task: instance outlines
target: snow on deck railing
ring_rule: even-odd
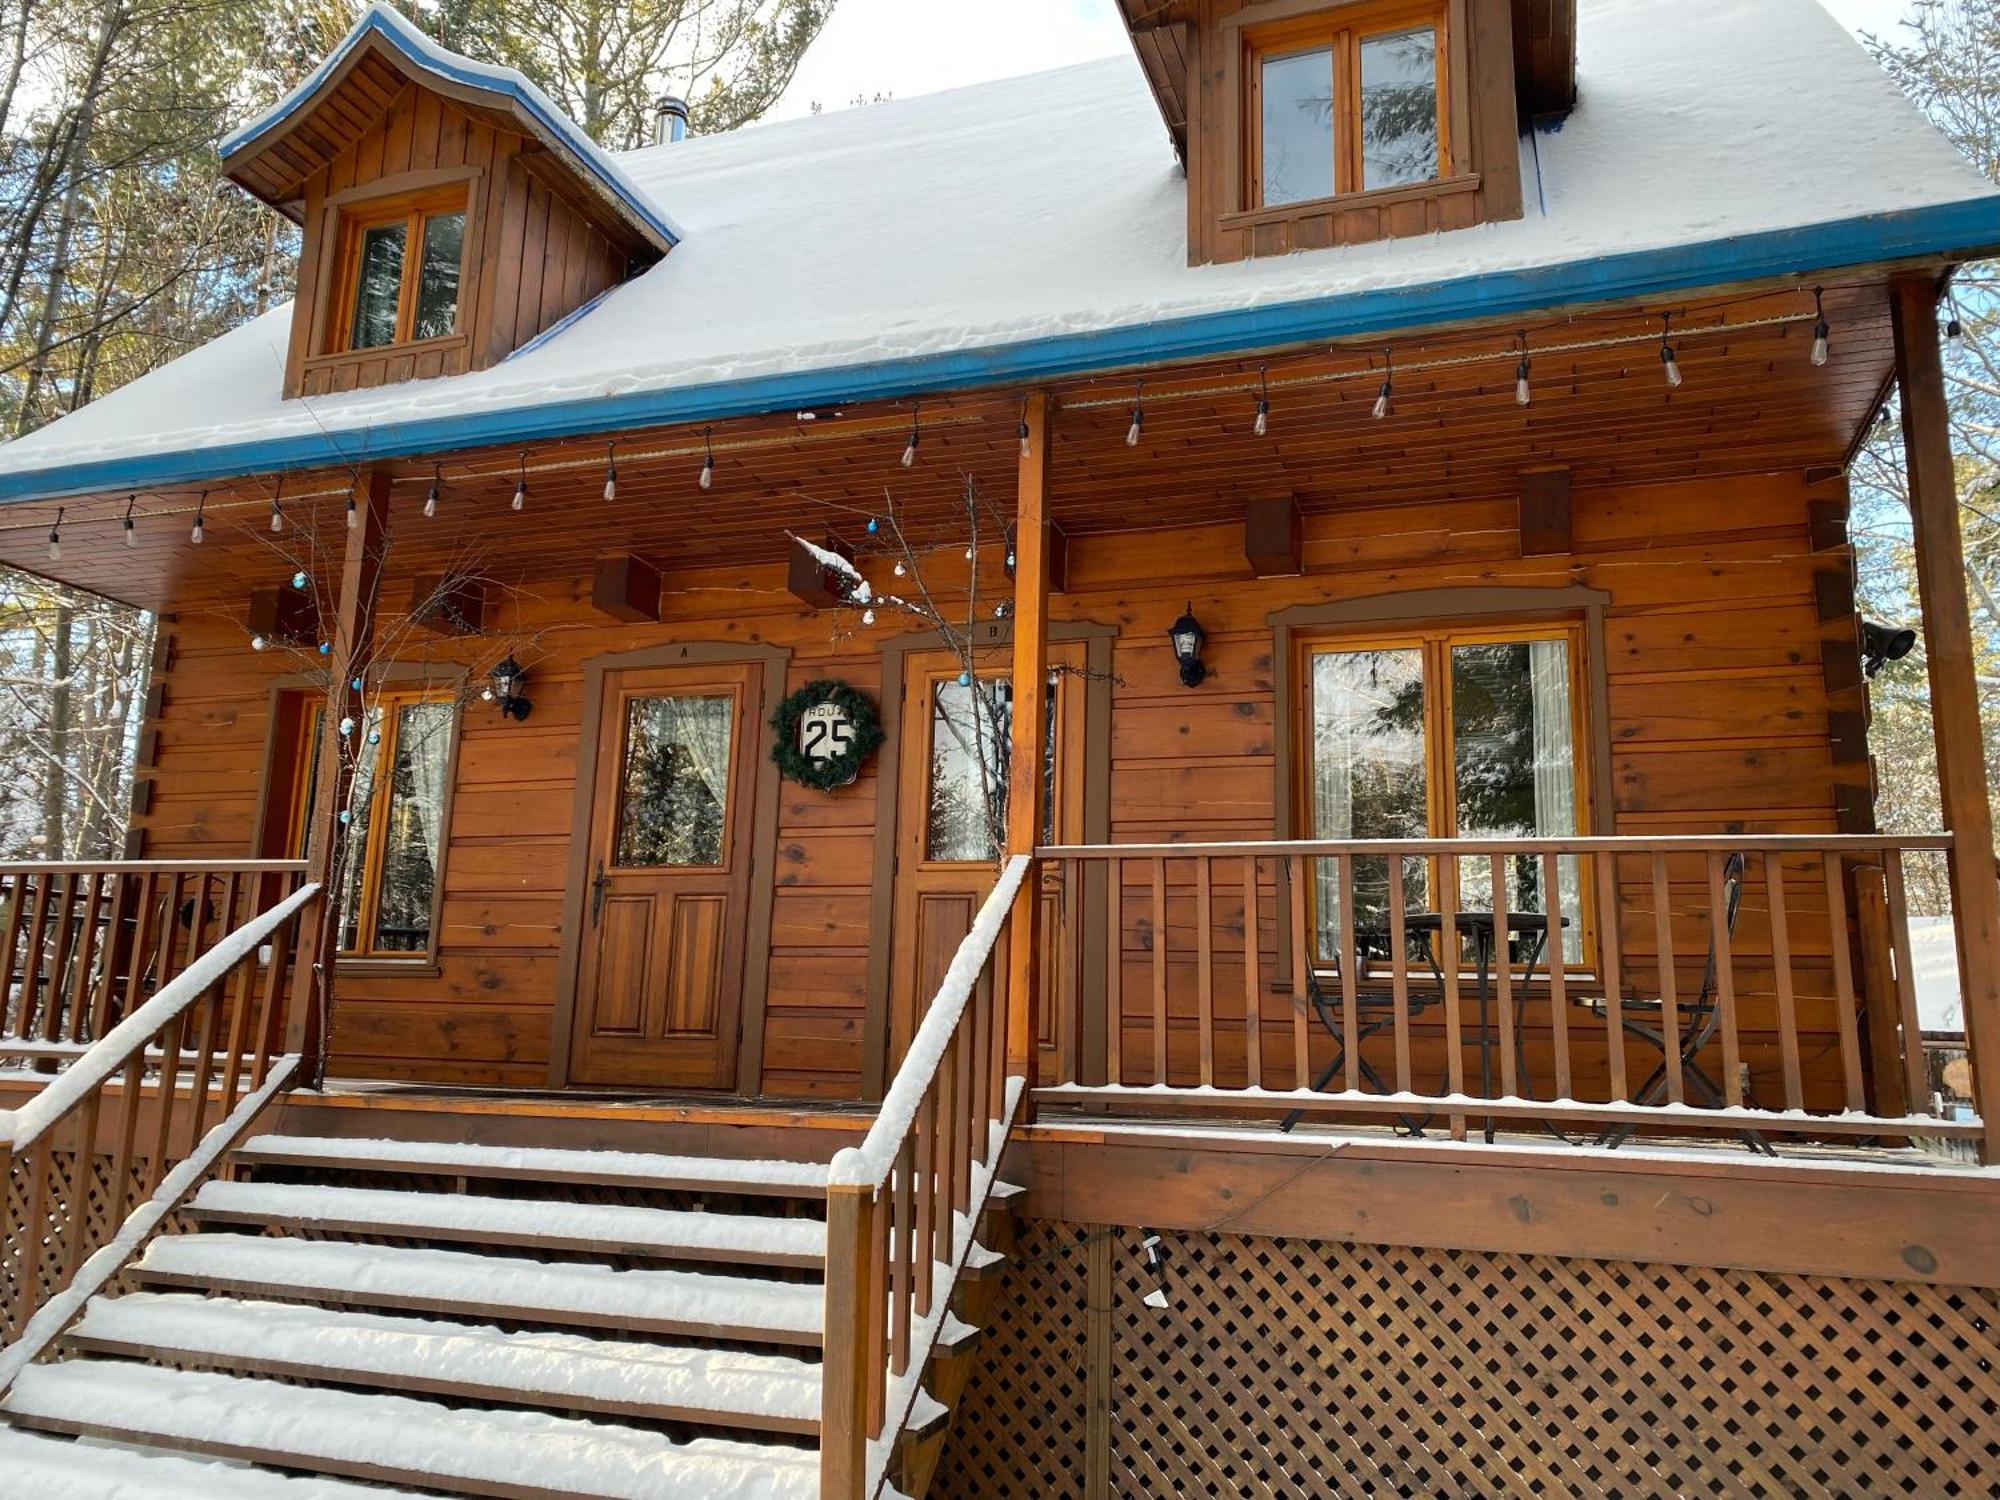
[[[190,963],[151,998],[90,1047],[80,1059],[19,1110],[0,1114],[0,1145],[10,1145],[18,1152],[106,1083],[159,1032],[217,983],[319,893],[320,886],[309,882],[264,913],[230,933]]]
[[[1029,855],[1017,855],[1009,860],[954,957],[862,1144],[838,1152],[828,1169],[829,1184],[880,1188],[887,1180],[924,1097],[933,1082],[1019,890],[1033,862]]]

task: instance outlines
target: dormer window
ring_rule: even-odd
[[[1445,7],[1430,2],[1421,5],[1351,6],[1244,32],[1247,89],[1248,209],[1270,208],[1430,182],[1450,175],[1448,136],[1445,126],[1446,76]]]
[[[326,353],[371,349],[447,337],[456,332],[466,235],[467,193],[463,184],[438,193],[404,195],[356,204],[341,211],[338,282],[347,306],[329,323],[337,341]]]

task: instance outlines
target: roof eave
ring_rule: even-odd
[[[782,410],[1070,378],[1104,371],[1501,319],[1567,306],[1631,302],[1700,290],[1893,263],[1948,263],[2000,254],[2000,193],[1952,203],[1541,266],[1055,335],[1006,345],[519,407],[370,425],[348,433],[321,428],[307,434],[0,474],[0,504],[225,479],[249,474],[407,458],[451,450],[561,438],[648,425],[717,420]]]

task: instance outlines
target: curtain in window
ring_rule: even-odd
[[[1531,698],[1533,707],[1532,762],[1536,834],[1549,837],[1572,836],[1578,832],[1574,724],[1568,642],[1559,640],[1531,641],[1529,648]],[[1562,907],[1573,925],[1563,937],[1563,952],[1573,961],[1581,961],[1581,884],[1579,860],[1565,856],[1557,862]],[[1547,900],[1538,903],[1546,911]]]
[[[718,807],[726,806],[733,719],[733,700],[716,697],[705,698],[678,697],[659,700],[670,743],[681,745],[693,770]]]

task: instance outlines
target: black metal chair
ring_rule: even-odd
[[[1372,1037],[1395,1026],[1396,1010],[1393,992],[1361,986],[1370,957],[1388,962],[1388,933],[1356,929],[1355,941],[1357,969],[1355,1032],[1358,1072],[1363,1080],[1379,1094],[1392,1094],[1395,1090],[1368,1059],[1365,1046]],[[1347,1052],[1342,1012],[1345,1000],[1336,961],[1329,985],[1310,964],[1305,978],[1308,1001],[1321,1026],[1334,1038],[1335,1052],[1311,1086],[1318,1093],[1344,1068]],[[1437,1002],[1439,995],[1412,989],[1408,1001],[1408,1014],[1413,1020]],[[1303,1107],[1289,1112],[1281,1123],[1281,1132],[1291,1132],[1307,1111]],[[1401,1119],[1409,1133],[1419,1135],[1431,1117]]]
[[[1682,1077],[1689,1091],[1700,1095],[1705,1106],[1724,1107],[1727,1099],[1721,1086],[1700,1066],[1699,1056],[1720,1027],[1717,939],[1712,932],[1702,983],[1693,1001],[1676,1004],[1681,1016],[1678,1053]],[[1621,1030],[1659,1052],[1661,1060],[1634,1097],[1642,1105],[1660,1104],[1666,1093],[1669,1046],[1663,1021],[1664,1003],[1662,996],[1621,999]],[[1730,854],[1723,871],[1725,934],[1733,938],[1745,883],[1745,857],[1739,852]],[[1613,1150],[1634,1134],[1636,1126],[1618,1125],[1605,1129],[1597,1143]],[[1763,1137],[1747,1129],[1737,1134],[1754,1151],[1775,1157],[1775,1151]],[[1608,1012],[1608,1002],[1602,997],[1583,1000],[1585,1007],[1602,1019]]]

